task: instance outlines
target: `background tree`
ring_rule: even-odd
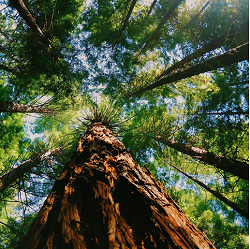
[[[233,61],[225,60],[226,64],[216,64],[218,58],[224,58],[235,52],[234,48],[248,49],[248,1],[227,0],[215,1],[198,0],[192,3],[188,1],[104,1],[96,0],[84,3],[74,0],[61,3],[53,1],[22,1],[44,36],[42,37],[33,29],[17,5],[18,1],[1,1],[0,30],[0,100],[30,106],[40,106],[52,110],[56,110],[57,114],[40,114],[0,113],[0,128],[1,139],[0,154],[1,175],[34,156],[38,156],[64,145],[62,153],[49,157],[36,165],[13,182],[1,195],[1,225],[0,246],[4,248],[13,248],[21,235],[25,233],[66,163],[72,156],[79,138],[86,130],[82,126],[82,117],[89,112],[89,106],[101,98],[105,100],[116,100],[121,112],[121,125],[118,135],[129,150],[137,163],[150,169],[154,177],[162,182],[167,190],[200,230],[204,232],[217,248],[248,248],[248,221],[234,210],[174,170],[170,163],[206,185],[243,209],[248,211],[248,182],[224,170],[214,167],[162,143],[156,143],[138,130],[185,145],[238,161],[244,164],[248,163],[248,88],[249,74],[247,52],[241,57]],[[158,82],[166,83],[138,95],[137,92],[152,85]],[[213,62],[215,66],[211,68],[208,62]]]

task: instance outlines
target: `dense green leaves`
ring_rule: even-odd
[[[22,232],[25,232],[33,217],[61,171],[65,162],[71,157],[79,138],[84,132],[94,112],[98,118],[113,127],[140,166],[149,168],[156,178],[166,185],[167,190],[188,216],[209,238],[219,248],[247,248],[248,221],[226,205],[177,172],[171,165],[172,164],[198,179],[242,208],[248,210],[248,182],[225,171],[204,163],[145,135],[146,133],[205,150],[244,162],[248,162],[249,152],[248,144],[249,100],[248,90],[249,70],[247,61],[235,60],[233,64],[225,58],[224,63],[211,68],[211,63],[218,63],[217,58],[231,50],[248,42],[248,29],[249,4],[247,0],[231,0],[211,1],[199,0],[191,1],[161,0],[157,1],[99,0],[87,1],[69,0],[65,1],[43,0],[36,1],[24,0],[24,4],[35,22],[29,23],[27,15],[17,5],[18,1],[12,0],[8,2],[1,2],[0,14],[0,100],[56,110],[57,114],[38,115],[34,118],[18,113],[0,113],[0,174],[6,173],[10,168],[35,155],[63,146],[61,152],[44,160],[5,190],[0,199],[0,220],[8,226],[1,224],[0,248],[13,248]],[[166,82],[139,95],[138,90],[146,88],[159,81]],[[12,210],[15,206],[15,211],[26,210],[18,220]],[[247,59],[247,53],[244,53],[243,59]],[[36,139],[27,134],[37,135]],[[96,103],[102,101],[98,109]]]

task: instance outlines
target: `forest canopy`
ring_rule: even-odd
[[[26,234],[33,220],[63,169],[64,164],[72,157],[80,137],[84,134],[93,114],[106,114],[104,122],[122,142],[130,152],[136,162],[152,173],[156,181],[160,181],[167,191],[188,217],[209,239],[218,248],[248,248],[249,211],[249,104],[249,1],[245,0],[95,0],[84,1],[74,0],[57,1],[53,0],[1,0],[0,5],[0,202],[0,248],[14,248],[20,238]]]

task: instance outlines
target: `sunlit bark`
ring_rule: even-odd
[[[156,182],[149,171],[141,168],[133,159],[123,144],[112,135],[111,131],[100,123],[93,123],[80,141],[77,149],[71,160],[66,165],[61,175],[55,184],[42,208],[35,219],[26,237],[20,242],[16,248],[37,248],[73,248],[159,248],[198,248],[205,249],[214,247],[210,241],[187,218],[177,205],[166,192],[162,185]]]

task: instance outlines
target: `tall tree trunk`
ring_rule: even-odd
[[[101,123],[95,122],[90,125],[85,135],[79,142],[77,150],[70,161],[66,164],[62,173],[52,189],[46,201],[34,221],[27,235],[18,244],[16,248],[34,249],[45,248],[49,249],[54,248],[134,248],[215,248],[211,242],[191,223],[161,185],[154,180],[150,172],[143,169],[135,162],[123,144]]]
[[[27,8],[23,1],[21,0],[9,0],[10,4],[15,8],[16,8],[20,15],[25,21],[26,23],[34,33],[38,34],[45,45],[50,49],[52,48],[50,43],[49,41],[44,35],[42,31],[39,27],[35,19]]]
[[[0,192],[2,192],[12,184],[19,178],[21,178],[24,174],[28,172],[34,167],[38,164],[43,161],[49,157],[57,154],[61,149],[61,147],[58,148],[54,150],[50,151],[49,151],[43,154],[27,160],[21,163],[16,167],[12,169],[6,173],[0,176]]]
[[[0,112],[12,112],[29,113],[59,113],[53,110],[48,108],[44,108],[36,106],[27,105],[23,104],[15,103],[2,100],[0,100]]]
[[[183,0],[175,0],[175,1],[166,14],[163,18],[159,25],[157,27],[152,34],[147,40],[144,44],[140,51],[136,56],[137,57],[139,56],[141,52],[145,49],[152,40],[156,38],[155,37],[159,31],[170,17],[173,13],[178,7]]]
[[[246,43],[233,49],[221,55],[219,55],[206,61],[176,73],[157,81],[152,84],[137,91],[131,94],[132,95],[137,95],[153,89],[157,87],[190,77],[196,75],[213,70],[231,65],[231,64],[245,60],[248,60],[249,48],[249,42]]]
[[[214,40],[206,44],[202,47],[199,49],[188,55],[180,61],[179,61],[170,67],[158,76],[157,76],[156,80],[158,80],[167,75],[173,72],[174,70],[182,68],[184,65],[192,61],[193,60],[198,58],[207,53],[212,51],[217,48],[223,46],[225,42],[229,42],[234,40],[235,39],[240,36],[244,36],[248,30],[248,22],[243,24],[241,29],[236,31],[235,33],[229,34],[227,33],[223,35],[218,37]]]
[[[192,176],[180,169],[172,164],[168,162],[167,163],[180,172],[195,182],[202,187],[208,191],[223,202],[230,207],[236,211],[241,215],[246,218],[249,219],[249,211],[247,211],[242,208],[235,203],[231,201],[218,192],[214,190],[208,186]]]
[[[161,136],[154,135],[143,131],[139,131],[143,134],[157,141],[177,150],[194,158],[214,166],[215,167],[221,169],[234,175],[237,176],[242,179],[250,181],[249,180],[249,164],[230,158],[220,155],[219,155],[209,152],[206,150],[195,147],[192,146],[188,144],[184,144],[173,140],[169,140]]]
[[[215,0],[208,0],[204,6],[202,8],[191,20],[186,26],[185,29],[188,28],[191,23],[200,16],[201,13],[206,9],[208,5],[214,1]]]
[[[124,31],[128,23],[128,21],[132,13],[134,7],[137,1],[138,0],[133,0],[130,5],[130,7],[125,19],[122,27],[115,42],[113,46],[113,48],[115,47],[121,36],[123,31]]]
[[[148,17],[150,15],[157,2],[157,0],[154,0],[152,3],[148,12],[147,15]]]
[[[247,111],[227,111],[225,112],[212,112],[202,113],[198,113],[188,114],[192,116],[199,115],[197,116],[204,115],[246,115],[250,113]]]

